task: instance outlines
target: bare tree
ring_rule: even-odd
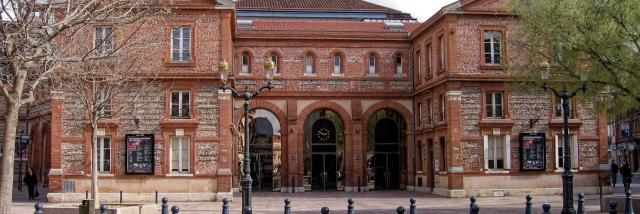
[[[129,25],[139,22],[163,8],[148,6],[154,2],[107,0],[0,0],[0,15],[2,19],[0,26],[0,55],[5,66],[0,71],[0,93],[6,100],[6,114],[3,144],[4,153],[0,167],[0,214],[7,214],[11,212],[12,202],[13,168],[13,158],[18,112],[20,107],[36,99],[34,91],[38,88],[41,83],[66,70],[61,68],[71,63],[104,58],[112,54],[92,54],[96,50],[88,43],[81,43],[78,39],[83,40],[82,32],[87,32],[98,24],[114,26]]]

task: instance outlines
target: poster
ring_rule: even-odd
[[[520,133],[520,155],[521,171],[542,171],[546,170],[546,139],[544,133]]]
[[[127,134],[126,137],[126,174],[154,174],[154,136],[151,134]]]

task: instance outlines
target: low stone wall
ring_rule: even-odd
[[[160,212],[160,205],[150,204],[138,204],[110,205],[106,204],[109,207],[108,212],[110,214],[156,214]],[[72,205],[66,204],[68,205],[59,205],[45,206],[43,212],[49,214],[75,214],[79,213],[79,207],[76,205]],[[100,213],[98,208],[94,213]]]
[[[199,193],[158,193],[158,202],[160,202],[163,197],[167,197],[172,202],[199,202],[222,201],[222,199],[227,198],[232,199],[232,192],[224,193]],[[47,198],[48,202],[59,203],[81,203],[82,200],[86,198],[85,193],[48,193]],[[138,203],[145,202],[143,203],[155,202],[156,198],[155,193],[123,193],[123,203]],[[120,199],[120,193],[100,193],[99,195],[101,202],[110,203],[119,203]]]

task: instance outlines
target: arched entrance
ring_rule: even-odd
[[[252,188],[258,191],[280,191],[281,185],[281,169],[282,165],[281,156],[282,152],[281,131],[281,126],[275,115],[271,112],[263,109],[256,109],[250,113],[250,143],[249,148],[251,159],[251,176],[253,180]],[[238,142],[238,160],[243,160],[243,141],[244,136],[240,133],[241,138]],[[243,118],[240,123],[241,129],[245,122]],[[239,169],[242,169],[242,163],[239,163]]]
[[[404,154],[406,154],[406,125],[404,120],[397,111],[388,109],[384,109],[375,112],[369,119],[367,125],[367,174],[368,185],[369,190],[382,190],[399,189],[401,185],[401,175],[406,167],[406,163]]]
[[[341,118],[333,111],[327,109],[323,109],[312,112],[305,121],[304,128],[304,187],[308,190],[320,190],[324,191],[331,190],[343,190],[344,186],[343,182],[344,178],[344,125]]]

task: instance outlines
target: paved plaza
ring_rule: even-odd
[[[328,192],[285,193],[263,192],[254,192],[253,205],[255,214],[279,214],[283,213],[284,199],[289,198],[292,202],[292,212],[298,214],[315,214],[319,213],[320,208],[326,206],[334,213],[346,213],[348,198],[353,198],[355,202],[356,213],[363,214],[393,214],[398,206],[403,206],[408,210],[410,197],[415,197],[417,201],[418,214],[441,213],[445,214],[462,213],[468,213],[469,207],[469,198],[448,198],[421,192],[399,191],[374,191],[360,193]],[[525,197],[485,197],[478,199],[477,203],[480,207],[481,213],[520,213],[524,211]],[[169,202],[171,206],[178,205],[182,214],[203,214],[220,213],[222,206],[222,202],[203,202],[173,203]],[[14,191],[14,199],[13,214],[33,213],[35,201],[27,201],[26,186],[24,192]],[[562,196],[556,196],[536,196],[533,200],[535,213],[542,213],[541,205],[546,201],[552,204],[552,213],[560,213],[562,202]],[[589,213],[599,213],[599,195],[585,195],[586,211]],[[232,214],[240,213],[241,201],[241,193],[236,193],[231,204]],[[631,192],[640,193],[640,175],[635,175]],[[623,195],[622,179],[618,178],[619,182],[614,191],[616,195]],[[46,189],[39,189],[42,194],[46,194]]]

